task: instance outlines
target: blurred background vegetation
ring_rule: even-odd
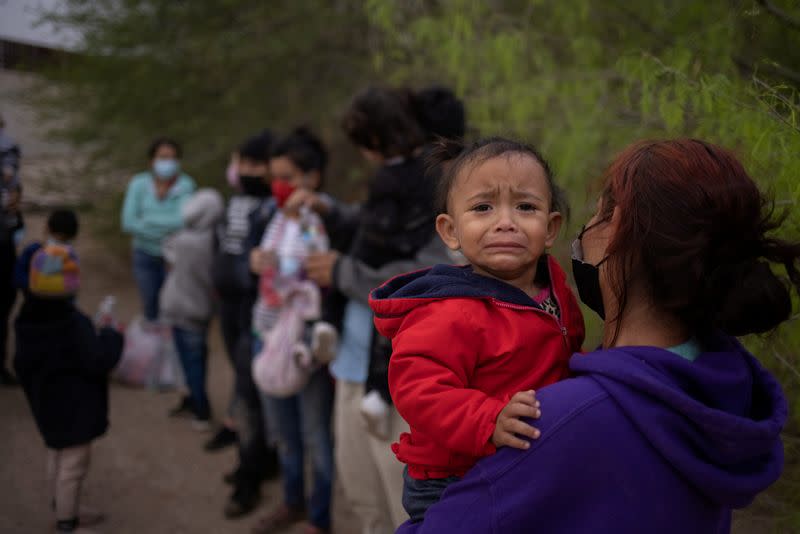
[[[146,146],[155,135],[170,135],[185,143],[184,168],[202,183],[221,187],[228,154],[249,134],[268,126],[280,132],[304,122],[323,134],[331,149],[330,190],[343,198],[357,198],[366,172],[339,129],[339,118],[351,95],[368,82],[420,87],[433,83],[452,86],[467,104],[471,134],[516,135],[539,146],[549,158],[572,203],[572,218],[556,254],[564,260],[571,233],[590,216],[603,167],[630,141],[647,137],[696,136],[736,150],[754,177],[789,217],[781,231],[787,238],[800,239],[800,101],[800,4],[787,0],[740,0],[560,1],[276,0],[66,0],[66,11],[51,20],[80,30],[86,39],[82,48],[47,72],[47,90],[32,93],[41,111],[62,120],[55,134],[92,153],[86,173],[131,173],[146,166]],[[790,397],[792,418],[785,432],[787,464],[784,478],[740,519],[759,531],[800,532],[800,322],[795,302],[795,317],[774,334],[745,340],[781,380]],[[119,182],[115,199],[101,204],[112,214],[124,184]],[[597,340],[597,318],[587,313],[593,335],[589,346]],[[115,212],[108,223],[117,232]]]

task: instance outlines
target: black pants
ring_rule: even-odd
[[[16,253],[13,243],[3,243],[0,247],[0,359],[0,368],[5,369],[8,349],[7,345],[10,315],[12,311],[17,295],[17,291],[13,282],[13,276],[14,266],[16,259]]]
[[[275,452],[267,447],[267,439],[258,391],[252,377],[252,336],[251,332],[252,312],[255,296],[246,294],[236,294],[223,299],[221,303],[221,327],[225,345],[235,373],[234,385],[233,416],[237,426],[239,463],[236,484],[257,486],[274,467],[275,459]]]

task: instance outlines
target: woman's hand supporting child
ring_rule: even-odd
[[[498,415],[494,432],[492,438],[492,442],[496,447],[507,446],[520,449],[528,449],[531,443],[516,436],[519,435],[526,436],[532,439],[537,439],[540,434],[539,430],[519,419],[526,416],[537,420],[541,414],[539,402],[536,398],[533,390],[516,393]]]

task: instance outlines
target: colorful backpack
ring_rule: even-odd
[[[29,288],[32,294],[44,297],[65,297],[77,294],[80,283],[80,272],[78,258],[73,247],[69,245],[58,243],[47,243],[34,253],[31,260],[29,272]]]

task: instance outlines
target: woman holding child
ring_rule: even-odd
[[[608,168],[596,214],[585,224],[573,246],[573,271],[581,300],[605,320],[602,347],[568,361],[573,377],[537,391],[542,416],[536,422],[538,439],[502,449],[477,463],[461,480],[454,481],[420,521],[401,526],[400,533],[497,532],[702,533],[731,531],[731,509],[744,507],[779,477],[784,462],[780,433],[787,418],[787,405],[779,384],[734,337],[770,331],[789,318],[792,308],[789,284],[774,273],[770,264],[783,266],[795,288],[800,288],[800,243],[782,241],[767,235],[781,224],[739,161],[729,151],[696,139],[639,142],[625,149]]]

